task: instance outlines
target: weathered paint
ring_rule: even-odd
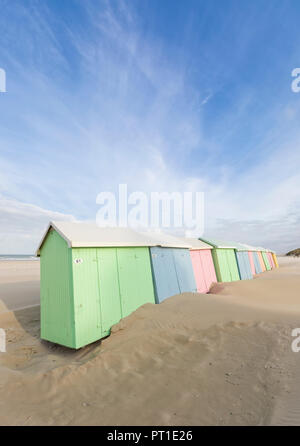
[[[190,255],[188,249],[174,248],[151,247],[150,250],[154,285],[156,302],[160,303],[167,298],[184,292],[194,292],[197,290]]]
[[[191,250],[190,252],[197,288],[198,293],[207,293],[210,289],[213,282],[217,282],[217,280],[213,262],[211,251],[210,249],[201,249],[197,250]]]
[[[275,253],[272,253],[273,259],[276,267],[278,268],[279,266],[277,257]]]
[[[247,251],[237,251],[235,252],[240,278],[243,280],[252,279],[253,277],[250,264],[249,257]]]
[[[257,274],[255,267],[254,259],[253,257],[253,253],[252,251],[248,251],[248,255],[250,264],[251,271],[253,276],[254,275]]]
[[[263,251],[261,252],[263,260],[265,264],[266,270],[269,271],[271,270],[271,268],[268,257],[266,252]]]
[[[149,249],[148,247],[94,248],[68,248],[67,244],[57,232],[51,231],[45,240],[41,249],[41,337],[46,340],[77,349],[104,337],[110,333],[111,326],[118,322],[121,318],[127,316],[145,303],[155,303],[154,289],[153,285]]]
[[[254,262],[256,275],[257,274],[259,274],[263,272],[261,265],[260,258],[259,260],[258,252],[251,252]]]
[[[266,270],[266,266],[263,258],[262,253],[261,251],[257,251],[257,255],[259,260],[262,271],[263,272],[267,271]]]
[[[212,255],[214,263],[217,278],[218,282],[228,282],[240,280],[240,278],[236,259],[234,249],[226,248],[212,248]]]

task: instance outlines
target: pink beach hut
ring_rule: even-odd
[[[213,247],[197,239],[188,238],[184,240],[190,245],[190,252],[196,283],[198,293],[208,293],[212,284],[217,281],[214,265],[211,252],[212,248]]]
[[[249,260],[251,269],[253,275],[254,275],[258,274],[256,272],[254,260],[253,256],[253,252],[252,251],[248,251]]]
[[[268,252],[266,253],[269,260],[269,262],[271,266],[272,269],[275,269],[276,266],[275,265],[273,257],[271,252]]]

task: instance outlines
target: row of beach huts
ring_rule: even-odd
[[[112,326],[144,304],[149,303],[160,303],[171,296],[185,292],[208,293],[213,283],[252,279],[254,275],[279,267],[275,252],[263,248],[237,243],[201,239],[181,238],[166,234],[151,232],[140,232],[127,228],[100,228],[96,224],[73,222],[51,222],[48,227],[38,247],[37,254],[40,258],[41,272],[41,338],[58,344],[77,349],[109,335]]]

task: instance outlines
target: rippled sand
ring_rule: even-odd
[[[0,424],[7,425],[212,425],[300,424],[299,383],[300,354],[291,352],[291,329],[300,325],[300,261],[293,259],[280,259],[281,268],[263,274],[250,281],[213,285],[212,294],[186,294],[175,296],[158,305],[147,304],[115,326],[110,337],[86,347],[77,352],[39,340],[38,267],[37,262],[0,262],[0,327],[7,331],[7,353],[0,353]]]

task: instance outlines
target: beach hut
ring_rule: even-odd
[[[150,253],[152,269],[156,303],[160,303],[166,299],[176,294],[187,292],[196,292],[197,288],[191,259],[189,251],[189,244],[182,238],[175,237],[168,234],[154,233],[144,233],[151,238],[156,245],[150,247]]]
[[[215,268],[216,275],[218,282],[228,282],[240,280],[240,277],[236,258],[235,253],[235,247],[229,242],[225,242],[217,240],[209,240],[202,238],[198,239],[212,246],[212,256]]]
[[[269,271],[271,270],[271,266],[269,256],[268,258],[267,250],[263,248],[259,248],[263,259],[263,261],[265,265],[266,270]]]
[[[271,250],[263,248],[256,248],[260,251],[262,259],[264,264],[265,270],[269,270],[274,269],[279,266],[278,263],[278,261],[275,252]]]
[[[275,264],[272,253],[269,249],[267,253],[267,254],[271,268],[272,269],[276,268],[275,267]]]
[[[253,278],[253,274],[251,269],[251,265],[248,253],[248,249],[245,245],[238,243],[232,243],[232,246],[235,246],[235,253],[239,272],[241,280],[248,280]]]
[[[248,253],[251,269],[253,275],[261,274],[262,270],[259,259],[257,253],[257,248],[247,244],[246,245],[244,244],[248,249]]]
[[[217,282],[216,274],[212,257],[212,246],[204,242],[197,239],[187,238],[185,240],[190,246],[190,254],[192,262],[197,288],[198,293],[208,293],[213,282]]]
[[[275,266],[277,269],[279,266],[277,256],[275,252],[273,251],[272,250],[272,254]]]
[[[261,248],[257,248],[257,251],[256,252],[259,262],[262,272],[265,272],[266,271],[266,267],[262,254]]]
[[[51,222],[38,247],[37,254],[40,258],[41,276],[41,337],[46,340],[77,349],[104,337],[110,333],[110,328],[122,318],[128,315],[142,305],[146,303],[155,303],[155,296],[153,284],[149,246],[154,245],[154,241],[127,228],[100,228],[95,224],[64,222]]]
[[[257,274],[255,266],[255,260],[254,262],[253,252],[248,250],[247,252],[249,260],[251,271],[253,276]]]
[[[264,271],[273,269],[277,267],[278,267],[278,262],[276,256],[276,255],[273,251],[260,247],[254,247],[247,245],[246,245],[249,249],[249,256],[252,251],[252,254],[255,266],[255,270],[259,273]]]
[[[40,258],[41,272],[41,337],[46,340],[76,349],[109,335],[111,327],[145,303],[159,303],[167,297],[184,292],[196,292],[196,285],[189,250],[189,245],[178,239],[166,234],[141,233],[128,228],[101,228],[94,224],[74,222],[51,222],[48,227],[38,247],[37,254]]]
[[[259,274],[263,272],[263,271],[259,257],[257,251],[253,250],[254,251],[249,251],[249,255],[251,256],[252,255],[255,267],[255,274]]]
[[[266,256],[268,260],[270,267],[271,271],[273,268],[273,257],[271,261],[271,256],[269,251],[264,252],[266,253]]]

